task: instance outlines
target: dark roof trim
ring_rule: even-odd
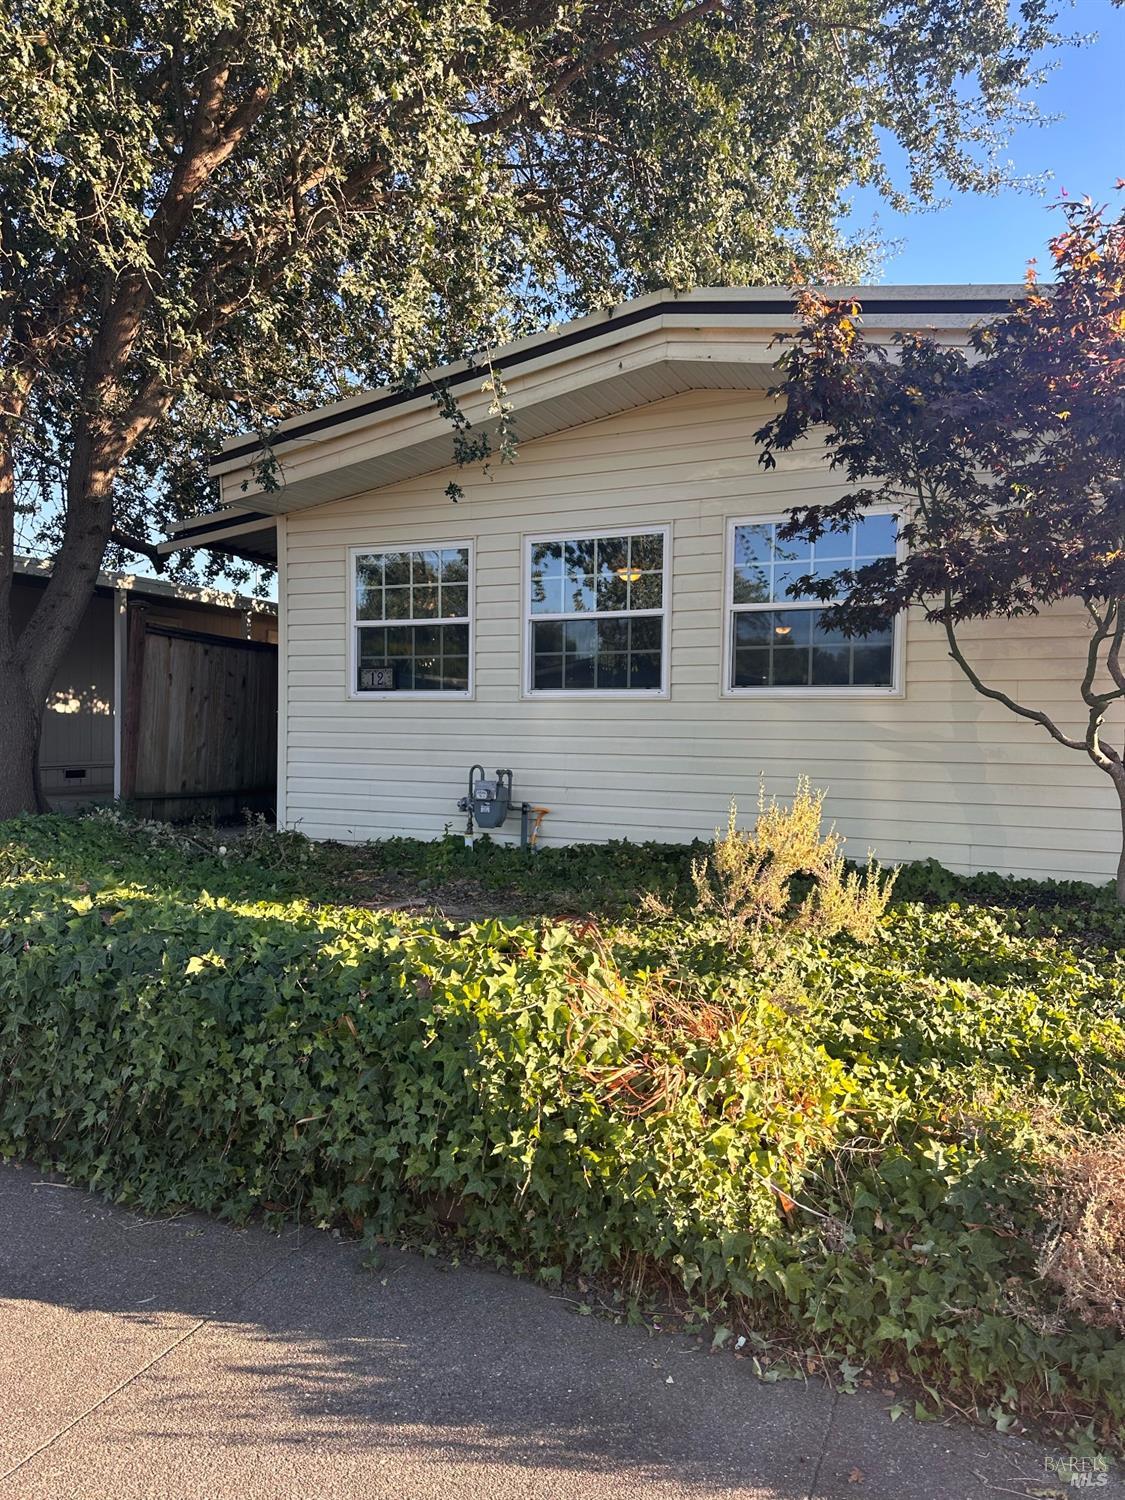
[[[121,588],[114,584],[98,581],[94,587],[94,596],[100,599],[113,599],[118,591],[126,594],[130,603],[145,607],[216,611],[228,614],[245,614],[249,605],[224,603],[219,600],[209,600],[180,596],[170,592],[150,592],[140,585]],[[15,571],[12,576],[15,585],[26,584],[44,589],[50,580],[48,573]],[[270,566],[274,565],[274,559],[266,558]],[[261,601],[270,605],[274,601]]]
[[[271,513],[253,511],[240,513],[234,518],[224,518],[220,521],[204,522],[185,527],[172,534],[169,539],[177,542],[218,529],[225,529],[235,519],[240,527],[258,520],[276,519]]]
[[[563,350],[601,336],[606,332],[653,320],[670,311],[689,316],[722,316],[727,314],[790,315],[794,307],[790,296],[764,300],[711,299],[692,301],[661,301],[645,307],[627,310],[585,327],[574,329],[505,356],[499,364],[505,372],[548,353]],[[960,298],[900,297],[869,297],[862,300],[864,314],[896,313],[900,314],[957,313],[982,315],[1007,311],[1012,302],[1007,298],[965,296]],[[310,436],[359,419],[380,414],[415,399],[420,393],[418,388],[397,390],[374,397],[341,411],[308,418],[275,435],[274,446]],[[256,439],[214,455],[209,462],[216,465],[257,455],[263,446]],[[476,382],[489,373],[487,366],[472,364],[449,379],[448,386],[454,388],[466,382]]]

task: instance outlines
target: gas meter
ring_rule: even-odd
[[[498,769],[492,778],[486,777],[483,765],[474,765],[469,772],[468,793],[457,802],[458,809],[467,814],[465,843],[472,846],[475,826],[484,829],[499,829],[513,809],[512,774],[511,769]],[[543,820],[550,810],[524,801],[517,806],[521,816],[520,845],[524,850],[535,851]]]
[[[474,765],[469,774],[469,794],[458,802],[459,809],[469,814],[469,830],[471,834],[473,824],[481,828],[493,829],[502,826],[511,808],[512,794],[512,770],[497,769],[494,778],[486,778],[483,766]]]

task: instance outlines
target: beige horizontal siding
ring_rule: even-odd
[[[612,838],[674,840],[711,836],[733,796],[752,815],[761,778],[769,793],[786,796],[800,771],[828,790],[828,810],[856,855],[872,847],[888,862],[933,856],[954,868],[1097,879],[1109,877],[1117,859],[1118,831],[1112,788],[1100,772],[1000,706],[975,694],[948,657],[942,633],[913,615],[906,626],[903,697],[722,697],[723,551],[730,516],[778,514],[804,498],[831,499],[842,487],[814,450],[784,456],[776,470],[763,470],[753,435],[771,409],[764,397],[726,391],[693,391],[522,446],[516,464],[424,476],[288,516],[283,540],[286,580],[283,767],[286,822],[316,837],[360,839],[406,833],[429,838],[464,825],[455,805],[472,762],[513,767],[517,797],[548,807],[545,843]],[[529,534],[671,525],[670,697],[668,700],[522,698],[521,537]],[[347,697],[348,547],[465,540],[476,542],[474,699],[353,701]],[[1077,729],[1084,718],[1077,691],[1087,636],[1080,613],[1061,609],[1016,623],[970,623],[961,634],[984,676]],[[466,496],[455,506],[442,493],[453,476]]]

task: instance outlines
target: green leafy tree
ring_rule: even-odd
[[[974,330],[967,351],[914,335],[900,335],[894,351],[866,342],[857,323],[861,307],[810,294],[801,299],[802,330],[782,359],[784,409],[759,432],[765,461],[821,430],[831,464],[846,475],[849,491],[833,503],[796,508],[783,531],[790,540],[848,527],[867,506],[890,503],[895,507],[906,553],[824,579],[799,579],[793,590],[834,602],[825,619],[850,635],[867,634],[913,604],[944,629],[950,656],[977,692],[1036,724],[1060,744],[1083,755],[1109,776],[1118,796],[1124,833],[1117,894],[1125,902],[1125,747],[1110,720],[1125,694],[1125,223],[1087,200],[1063,205],[1067,227],[1050,243],[1054,283],[1043,287],[1030,270],[1026,295],[1003,316]],[[1071,723],[986,681],[964,649],[958,628],[967,620],[1026,617],[1050,606],[1078,601],[1089,625],[1084,667],[1075,683],[1075,715]]]
[[[230,430],[267,431],[290,412],[363,385],[410,378],[411,372],[657,285],[855,276],[867,247],[841,242],[835,227],[846,186],[874,181],[893,199],[928,199],[938,182],[990,189],[1003,177],[994,153],[1006,126],[1029,115],[1039,53],[1054,41],[1051,0],[1025,0],[1016,11],[989,0],[780,0],[391,0],[256,0],[11,0],[0,39],[0,818],[39,803],[35,766],[43,702],[106,556],[142,555],[169,522],[204,505],[200,456]],[[49,545],[55,567],[30,624],[17,639],[10,610],[13,549],[21,532]],[[880,151],[886,141],[906,148],[908,184],[894,188]]]

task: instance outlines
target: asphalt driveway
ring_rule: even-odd
[[[146,1221],[23,1166],[0,1168],[0,1495],[27,1500],[384,1500],[494,1500],[766,1497],[790,1500],[984,1500],[1083,1493],[1055,1470],[1057,1456],[1031,1443],[954,1426],[888,1421],[886,1399],[866,1393],[848,1397],[796,1382],[763,1385],[746,1360],[711,1355],[694,1342],[575,1315],[572,1303],[502,1275],[394,1252],[376,1272],[362,1268],[358,1249],[316,1232],[239,1231],[198,1216]],[[1123,1498],[1125,1488],[1111,1477],[1095,1493]]]

